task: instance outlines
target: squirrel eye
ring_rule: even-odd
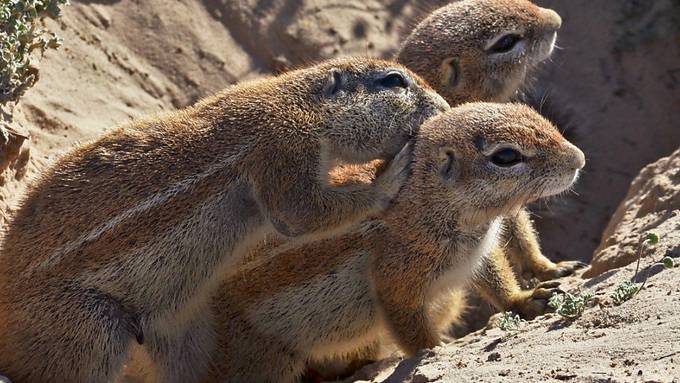
[[[502,167],[510,167],[520,163],[524,161],[523,155],[518,151],[514,149],[510,148],[505,148],[497,151],[492,154],[490,158],[493,164]]]
[[[513,49],[518,42],[522,40],[522,37],[516,34],[507,34],[494,43],[489,49],[492,53],[504,53],[509,51]]]
[[[386,75],[377,80],[376,79],[376,84],[382,87],[387,88],[394,88],[398,87],[403,88],[407,88],[408,84],[406,78],[401,73],[397,72],[391,72]]]

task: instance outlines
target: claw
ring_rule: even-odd
[[[557,267],[569,273],[570,274],[574,272],[576,270],[581,269],[588,266],[588,264],[580,261],[564,261],[557,263]]]
[[[524,290],[517,295],[517,299],[513,305],[512,310],[518,313],[526,319],[532,319],[537,316],[545,313],[551,311],[550,307],[548,305],[548,301],[555,293],[564,293],[564,291],[559,288],[561,282],[557,281],[546,281],[548,282],[543,282],[531,290]]]
[[[535,288],[532,294],[532,298],[537,299],[535,298],[542,299],[548,299],[557,293],[558,294],[563,293],[565,292],[558,288],[552,288],[548,289],[542,288]]]
[[[542,273],[537,274],[537,277],[541,280],[546,280],[563,277],[574,274],[575,270],[581,269],[589,265],[585,263],[580,261],[563,261],[553,265],[554,267]]]
[[[557,281],[545,281],[540,283],[535,287],[538,288],[544,288],[546,289],[555,288],[561,285],[561,282]]]
[[[575,269],[581,269],[589,266],[589,264],[584,262],[578,261],[574,261],[576,262],[574,266]]]
[[[554,274],[558,277],[563,277],[571,275],[575,272],[576,269],[575,268],[571,268],[559,267],[556,273]]]

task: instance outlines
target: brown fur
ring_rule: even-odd
[[[209,294],[223,276],[233,271],[250,244],[273,232],[310,240],[384,209],[402,184],[410,154],[401,148],[424,119],[448,108],[448,104],[415,75],[395,63],[359,58],[330,61],[307,69],[230,88],[188,108],[168,115],[140,120],[116,130],[65,155],[30,188],[10,225],[0,252],[0,370],[16,382],[107,382],[115,379],[133,341],[142,342],[156,364],[159,382],[194,381],[203,374],[213,342],[206,307]],[[332,161],[361,162],[376,158],[388,159],[402,151],[373,184],[344,187],[326,186],[324,176]],[[380,82],[395,71],[404,79],[404,86],[385,87]]]
[[[411,175],[391,208],[380,217],[367,220],[346,234],[306,244],[262,245],[261,251],[222,286],[213,303],[218,347],[212,358],[214,367],[209,382],[293,382],[307,363],[331,358],[353,358],[370,356],[388,333],[407,355],[440,344],[440,334],[458,311],[453,302],[460,303],[460,292],[470,280],[481,280],[487,254],[494,249],[500,230],[500,216],[513,213],[528,201],[563,191],[571,185],[585,160],[581,151],[563,139],[553,126],[530,109],[516,104],[480,104],[463,105],[426,122],[417,135]],[[504,168],[491,164],[488,160],[498,147],[517,147],[528,158],[516,167]],[[471,278],[479,270],[480,276]]]

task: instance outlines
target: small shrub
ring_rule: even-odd
[[[54,34],[39,26],[39,20],[45,17],[56,18],[60,16],[60,7],[67,4],[69,0],[1,0],[0,5],[0,104],[17,101],[38,79],[38,71],[31,61],[33,52],[43,53],[48,49],[57,49],[61,44],[61,40]]]
[[[617,286],[611,297],[614,304],[618,306],[624,302],[630,300],[640,289],[640,285],[630,281],[626,281]]]
[[[520,316],[509,311],[503,313],[500,321],[499,328],[504,331],[508,331],[517,330],[527,322],[524,319],[520,318]]]
[[[556,293],[550,298],[548,304],[556,313],[565,318],[570,319],[574,319],[581,316],[583,312],[584,312],[588,302],[593,298],[593,293],[585,292],[578,295],[574,295],[567,293],[562,294]]]

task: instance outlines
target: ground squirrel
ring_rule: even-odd
[[[249,245],[276,231],[289,236],[317,233],[350,224],[384,208],[401,186],[410,154],[401,148],[424,119],[449,108],[447,103],[415,75],[400,65],[380,60],[354,58],[330,61],[313,67],[233,87],[172,114],[133,122],[65,155],[30,187],[6,233],[0,254],[0,370],[15,382],[107,382],[115,379],[133,341],[144,344],[159,372],[159,382],[195,381],[206,366],[213,339],[206,315],[209,294],[239,261]],[[337,188],[322,182],[332,160],[359,161],[396,156],[387,170],[371,185]]]
[[[560,17],[554,11],[540,8],[528,1],[465,0],[453,3],[437,10],[419,24],[406,40],[395,58],[428,79],[433,87],[453,104],[476,100],[507,101],[518,91],[537,64],[549,57],[554,47],[556,33],[561,24]],[[545,311],[547,298],[554,292],[554,284],[542,284],[531,290],[521,289],[505,255],[513,256],[512,262],[532,271],[543,280],[571,272],[577,263],[561,263],[557,266],[542,255],[526,211],[522,211],[506,221],[514,231],[525,230],[505,248],[496,248],[481,269],[475,283],[480,294],[499,310],[513,310],[529,318]],[[367,165],[349,165],[332,169],[330,179],[334,184],[369,183],[374,181],[376,169],[380,168],[382,162],[378,161]],[[330,239],[304,246],[300,252],[325,258],[340,256],[348,248],[347,235],[337,239]],[[271,237],[269,242],[260,244],[252,255],[257,258],[275,252],[294,251],[296,245],[288,243],[279,248],[281,241]],[[447,301],[459,312],[454,299],[447,297]],[[511,231],[507,230],[503,234],[508,237]],[[363,356],[375,357],[370,352]],[[364,242],[357,242],[354,248]],[[516,251],[524,247],[524,252]]]
[[[305,245],[286,244],[265,255],[259,254],[221,287],[213,303],[218,345],[211,363],[214,367],[209,381],[258,382],[293,382],[303,370],[307,361],[369,354],[384,333],[389,333],[407,355],[440,344],[440,334],[457,308],[451,306],[451,291],[460,291],[483,266],[488,254],[496,247],[502,228],[501,216],[512,214],[528,201],[562,192],[571,186],[585,162],[583,153],[564,139],[553,126],[530,108],[517,104],[472,103],[455,108],[426,122],[416,136],[411,174],[391,208],[378,218],[367,220],[347,234]],[[483,283],[483,272],[474,280]]]
[[[557,32],[561,25],[561,17],[552,10],[539,7],[527,0],[464,0],[454,2],[436,10],[418,24],[399,49],[395,59],[423,77],[453,106],[463,102],[478,101],[508,101],[518,92],[537,65],[549,57],[553,51]],[[502,248],[494,250],[493,263],[489,263],[487,279],[491,284],[478,286],[480,294],[498,310],[514,310],[529,319],[544,312],[554,284],[543,284],[532,290],[522,290],[511,268],[510,264],[520,271],[532,274],[540,280],[547,280],[566,275],[585,265],[580,262],[568,261],[555,264],[543,255],[528,212],[524,209],[506,220]],[[331,169],[331,178],[335,184],[373,182],[376,170],[381,163],[377,161],[367,165],[350,165]]]
[[[504,102],[510,100],[524,84],[528,74],[540,63],[551,56],[562,19],[555,11],[539,7],[527,0],[463,0],[454,2],[436,10],[418,24],[401,46],[394,59],[417,73],[427,81],[452,105],[472,101],[487,101]]]

